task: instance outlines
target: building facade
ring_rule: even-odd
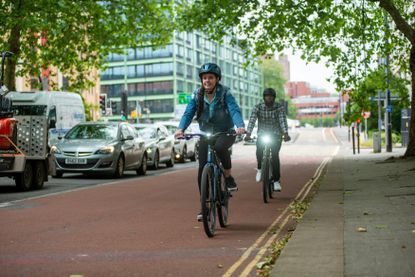
[[[335,118],[340,108],[340,101],[339,96],[334,96],[320,89],[321,90],[314,89],[310,87],[309,83],[305,82],[287,82],[286,85],[287,95],[291,98],[293,103],[296,108],[297,112],[296,117],[298,119],[309,119],[325,117],[330,118]]]
[[[202,34],[198,32],[176,33],[173,37],[172,42],[163,48],[154,49],[150,46],[132,49],[125,49],[123,54],[111,54],[108,58],[108,62],[105,70],[101,72],[101,94],[107,97],[106,111],[102,114],[105,119],[116,120],[120,118],[122,112],[126,113],[131,120],[146,120],[157,120],[180,119],[194,89],[201,85],[198,74],[198,70],[203,63],[210,62],[216,63],[222,68],[222,84],[229,87],[236,100],[241,107],[244,118],[248,118],[253,106],[260,101],[263,87],[262,73],[258,64],[253,64],[245,69],[243,65],[246,61],[241,50],[230,45],[230,38],[226,37],[222,44],[210,41]],[[122,111],[122,97],[123,91],[128,95],[127,106],[128,111]]]

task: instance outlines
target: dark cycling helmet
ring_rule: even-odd
[[[270,95],[274,97],[275,99],[276,97],[276,91],[272,88],[268,88],[264,89],[263,93],[263,97],[267,96],[265,95]]]
[[[221,77],[221,71],[220,67],[216,64],[212,63],[204,63],[199,70],[199,76],[201,80],[203,74],[210,73],[211,73],[215,75],[219,78],[220,81]]]

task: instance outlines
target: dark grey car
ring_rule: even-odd
[[[108,173],[117,178],[121,177],[125,170],[136,170],[137,174],[142,175],[146,175],[147,165],[147,155],[144,140],[138,137],[134,127],[128,123],[122,122],[89,122],[78,124],[68,131],[64,138],[51,148],[51,152],[56,170],[52,177],[61,177],[64,172],[91,173]]]

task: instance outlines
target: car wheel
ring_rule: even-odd
[[[137,175],[146,175],[147,169],[147,156],[145,155],[143,155],[142,161],[140,166],[137,170]]]
[[[196,161],[198,158],[199,151],[198,149],[198,145],[195,145],[193,157],[192,155],[190,158],[191,161]]]
[[[58,171],[57,170],[55,174],[52,174],[52,177],[55,178],[62,178],[63,174],[62,172]]]
[[[153,164],[152,168],[155,170],[157,170],[159,167],[159,154],[158,149],[155,153],[154,157]]]
[[[15,176],[15,182],[18,189],[22,191],[27,191],[31,188],[33,179],[33,167],[31,162],[27,161],[23,172]]]
[[[170,160],[166,162],[167,167],[173,167],[174,165],[175,158],[175,154],[174,149],[172,149],[171,154]]]
[[[44,180],[46,175],[46,171],[43,162],[39,161],[38,161],[34,163],[33,173],[32,188],[35,189],[40,189],[42,188],[44,184]]]
[[[124,168],[125,164],[123,155],[120,155],[117,161],[116,167],[114,172],[114,176],[115,178],[119,178],[123,176],[124,172]]]

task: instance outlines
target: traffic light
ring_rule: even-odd
[[[117,102],[112,99],[110,100],[112,113],[113,115],[116,114],[117,114]]]
[[[106,94],[101,94],[99,97],[99,101],[101,113],[104,114],[106,113]]]
[[[122,91],[121,94],[121,109],[125,114],[127,120],[128,117],[128,92],[126,91]]]

